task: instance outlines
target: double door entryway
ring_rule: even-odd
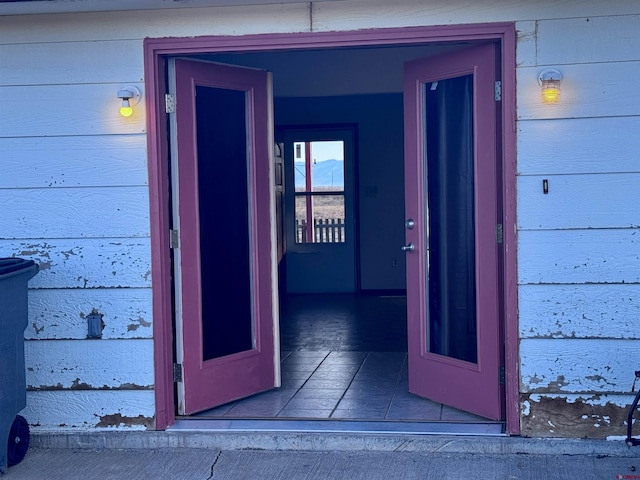
[[[342,49],[347,38],[357,60],[359,50],[375,57],[376,50],[394,50],[402,61],[392,74],[403,103],[404,155],[404,216],[397,219],[404,226],[404,240],[396,247],[406,260],[406,285],[408,390],[413,394],[493,420],[505,420],[503,242],[500,237],[503,209],[501,62],[501,41],[471,38],[463,42],[398,41],[377,43],[344,33],[333,39],[303,35],[283,49],[280,37],[239,48],[248,52],[276,50],[250,58],[215,45],[216,39],[207,39],[208,47],[155,49],[159,73],[166,73],[166,90],[175,104],[166,118],[169,225],[180,237],[171,250],[170,284],[174,350],[176,369],[175,400],[157,395],[161,403],[174,406],[176,415],[189,415],[281,386],[279,287],[288,288],[279,278],[288,253],[304,259],[304,248],[323,249],[327,244],[299,241],[300,224],[290,210],[321,198],[311,187],[287,198],[286,167],[287,149],[304,148],[314,141],[333,141],[332,131],[342,139],[347,156],[358,157],[358,126],[337,121],[318,128],[285,125],[278,144],[274,116],[274,84],[292,82],[265,69],[270,62],[287,62],[320,39],[327,56]],[[353,290],[361,283],[358,242],[375,242],[375,238],[362,238],[355,216],[358,193],[358,174],[355,168],[345,175],[344,185],[352,180],[353,192],[336,189],[321,194],[333,201],[342,195],[342,232],[347,234],[336,246],[351,249]],[[293,62],[284,74],[304,77]],[[370,85],[362,84],[362,93],[369,92]],[[336,85],[351,81],[343,77]],[[345,266],[344,256],[336,262]]]

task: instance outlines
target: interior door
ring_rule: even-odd
[[[272,103],[271,78],[269,72],[184,59],[171,59],[169,71],[169,85],[175,95],[175,113],[170,115],[172,142],[173,228],[179,231],[179,245],[174,251],[177,362],[182,365],[182,381],[177,384],[178,414],[189,414],[279,386],[279,357],[275,260]]]
[[[354,292],[356,288],[354,180],[354,131],[350,128],[319,127],[312,129],[287,129],[283,131],[285,160],[286,250],[286,275],[287,293]]]
[[[405,195],[407,222],[406,227],[407,277],[409,388],[411,392],[454,407],[492,419],[502,418],[500,319],[499,243],[496,236],[499,229],[497,120],[496,115],[496,46],[487,44],[440,56],[405,63]]]

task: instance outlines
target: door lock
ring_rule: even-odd
[[[407,244],[409,245],[405,245],[401,247],[401,250],[405,252],[411,253],[414,252],[415,248],[414,244],[412,243]]]
[[[410,230],[414,229],[415,225],[415,221],[412,219],[407,219],[405,223],[406,228],[409,230]]]

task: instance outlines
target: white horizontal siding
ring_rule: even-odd
[[[557,285],[547,284],[545,285],[520,285],[518,289],[519,299],[519,326],[521,338],[541,338],[640,339],[640,284],[591,284]]]
[[[0,218],[3,227],[0,236],[4,239],[47,238],[57,238],[148,237],[150,231],[148,189],[145,185],[138,187],[89,187],[34,189],[0,189],[0,204],[4,205]]]
[[[142,134],[136,135],[118,135],[0,138],[0,154],[3,159],[4,174],[0,176],[0,188],[27,188],[113,186],[140,186],[148,184],[146,149],[146,136]]]
[[[321,31],[424,25],[448,25],[464,23],[476,23],[548,19],[553,18],[571,18],[577,15],[600,16],[635,13],[640,13],[640,6],[630,1],[603,4],[592,0],[576,2],[571,0],[555,1],[549,0],[534,2],[522,0],[508,2],[498,1],[474,2],[470,0],[454,2],[443,0],[430,1],[426,3],[422,0],[408,0],[400,2],[390,2],[386,0],[349,0],[342,2],[325,2],[314,5],[314,30]]]
[[[152,421],[155,415],[155,403],[154,392],[149,390],[89,391],[27,391],[27,407],[21,412],[30,424],[35,425],[41,430],[59,430],[70,429],[127,427],[136,428],[145,428],[139,424],[145,421]],[[121,424],[111,424],[119,420],[123,420]]]
[[[542,104],[538,76],[544,67],[520,67],[517,71],[518,90],[517,95],[518,109],[517,116],[518,120],[597,117],[632,116],[640,115],[640,93],[635,80],[640,74],[640,61],[629,61],[625,62],[608,62],[584,64],[570,64],[554,65],[562,73],[560,96],[561,100],[556,104]]]
[[[544,175],[586,173],[640,173],[640,135],[634,135],[629,132],[640,132],[640,115],[631,117],[618,117],[571,119],[526,121],[518,122],[518,174],[523,175]]]
[[[638,61],[638,31],[640,31],[640,15],[627,14],[614,16],[614,12],[610,12],[605,16],[583,16],[579,18],[551,19],[537,22],[537,65],[549,65],[573,63],[607,63],[633,61]]]
[[[36,3],[23,1],[2,5],[0,12],[4,15],[47,13],[86,12],[101,11],[120,11],[193,8],[197,7],[226,6],[271,4],[275,0],[191,0],[187,2],[168,2],[164,0],[137,0],[133,3],[129,0],[111,0],[107,2],[100,0],[86,0],[82,2],[42,2]],[[277,0],[280,4],[299,3],[301,0]],[[317,1],[336,1],[334,0],[314,0]]]
[[[150,339],[127,340],[93,340],[42,340],[25,342],[25,356],[30,360],[26,369],[27,388],[49,390],[76,389],[124,389],[128,390],[149,389],[153,387],[153,343]]]
[[[125,40],[170,37],[184,37],[208,35],[241,35],[265,33],[284,33],[308,31],[310,17],[309,4],[279,4],[256,6],[176,9],[149,11],[135,11],[55,15],[55,21],[48,15],[0,16],[0,44],[56,43],[63,42]]]
[[[4,256],[14,256],[33,259],[40,265],[40,271],[29,283],[30,288],[98,288],[119,287],[130,288],[135,287],[142,288],[151,286],[150,253],[150,242],[148,238],[131,239],[125,238],[100,238],[89,239],[0,240],[0,249]]]
[[[118,114],[122,101],[116,96],[121,84],[78,84],[71,85],[0,86],[0,101],[3,106],[3,113],[0,117],[0,136],[8,137],[76,136],[106,134],[132,134],[145,132],[145,116],[144,101],[135,106],[133,115],[127,119]],[[143,92],[143,84],[133,84]]]
[[[585,63],[602,63],[632,61],[638,60],[637,48],[638,40],[636,32],[640,27],[640,15],[629,14],[621,16],[594,16],[580,10],[578,18],[557,18],[523,21],[517,22],[518,40],[517,66],[549,66]]]
[[[88,333],[87,316],[94,311],[103,315],[104,328],[102,332],[103,339],[152,338],[152,288],[130,288],[84,289],[32,289],[29,293],[28,325],[24,335],[26,339],[85,339]]]
[[[639,317],[640,269],[640,135],[640,96],[634,79],[640,75],[640,16],[630,10],[628,15],[577,15],[573,18],[550,18],[520,24],[522,49],[518,53],[517,85],[518,119],[518,240],[520,363],[524,434],[590,436],[624,434],[621,419],[632,398],[629,394],[636,367],[631,360],[637,355],[640,339]],[[563,76],[560,101],[553,105],[542,104],[537,76],[547,65],[559,69]],[[548,180],[549,194],[543,194],[542,181]]]
[[[519,21],[515,24],[517,40],[516,51],[516,67],[536,65],[537,53],[537,28],[538,22],[530,20],[526,21]]]
[[[113,40],[78,42],[67,42],[32,44],[18,44],[0,45],[3,72],[0,76],[0,85],[10,86],[54,84],[83,84],[131,82],[138,83],[143,82],[142,42],[135,40]],[[78,109],[83,107],[72,98],[67,98]]]
[[[634,340],[576,339],[570,340],[542,339],[522,339],[520,345],[522,393],[560,392],[565,393],[614,393],[623,394],[629,392],[637,365],[631,360],[637,356],[638,342]]]
[[[601,283],[640,283],[640,228],[635,229],[589,230],[554,230],[544,231],[536,230],[520,231],[518,257],[519,282],[523,284],[550,283],[572,284]]]
[[[326,31],[434,25],[448,25],[472,23],[552,20],[582,17],[602,17],[640,14],[640,6],[634,0],[606,3],[595,0],[577,2],[573,0],[529,2],[522,0],[506,2],[492,0],[483,2],[437,0],[426,3],[422,0],[406,0],[395,2],[384,0],[342,0],[331,2],[314,2],[310,12],[310,3],[300,3],[229,7],[220,7],[72,14],[57,14],[54,23],[49,15],[0,16],[0,44],[49,43],[84,41],[101,41],[141,39],[148,37],[184,37],[206,35],[241,35],[265,33],[284,33],[308,31]]]
[[[518,229],[556,229],[640,227],[640,173],[619,173],[617,174],[601,174],[520,176],[517,183],[518,201]],[[546,180],[548,193],[544,193],[543,184]]]
[[[29,316],[25,347],[27,383],[30,389],[25,415],[29,422],[42,428],[125,427],[147,428],[154,423],[154,365],[150,257],[150,233],[142,43],[141,39],[111,39],[69,42],[60,37],[50,42],[43,38],[63,25],[43,17],[28,29],[30,40],[21,44],[16,37],[0,47],[3,71],[0,77],[0,155],[4,172],[0,179],[1,229],[0,251],[3,255],[35,259],[41,270],[29,283]],[[132,83],[144,93],[131,118],[119,116],[118,88]],[[104,325],[101,340],[87,340],[87,315],[95,311],[101,314]],[[1,18],[0,37],[4,37],[6,22]],[[111,29],[109,21],[99,28]],[[77,28],[69,25],[71,36]]]

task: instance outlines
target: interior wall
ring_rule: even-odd
[[[356,157],[357,227],[359,242],[360,290],[396,290],[405,288],[405,254],[399,249],[404,243],[404,190],[402,93],[386,94],[312,97],[293,98],[281,97],[274,100],[275,119],[276,127],[329,124],[357,124]]]

